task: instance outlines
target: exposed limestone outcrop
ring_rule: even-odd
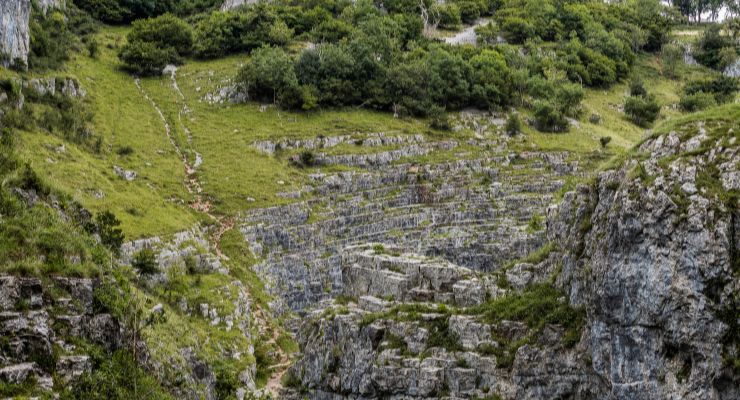
[[[245,5],[254,4],[258,1],[256,0],[225,0],[221,7],[221,11],[226,11],[238,8]]]
[[[307,396],[313,399],[362,399],[483,398],[494,395],[506,399],[570,398],[628,399],[682,398],[687,399],[734,399],[740,395],[738,315],[740,284],[737,253],[740,247],[738,204],[738,174],[740,158],[735,127],[718,121],[685,125],[681,130],[645,141],[638,151],[643,154],[617,170],[600,173],[594,182],[566,195],[561,205],[550,210],[547,227],[548,249],[543,261],[516,264],[492,276],[405,254],[374,254],[367,249],[349,248],[341,259],[342,303],[324,303],[298,331],[302,354],[291,371],[287,396]],[[571,317],[535,328],[531,323],[487,319],[488,306],[544,285],[553,285],[566,294],[557,301],[583,311],[583,325],[572,325]],[[451,283],[452,292],[474,294],[472,300],[447,295]],[[424,271],[436,271],[432,279],[425,278]],[[509,348],[516,344],[514,354],[501,351]],[[506,283],[503,290],[491,282]]]
[[[483,398],[494,395],[510,398],[597,398],[602,394],[597,377],[580,353],[584,344],[574,347],[564,345],[565,331],[558,325],[547,325],[540,331],[516,320],[492,323],[474,306],[506,295],[506,290],[499,288],[492,277],[439,260],[408,254],[388,255],[396,249],[387,249],[380,253],[376,245],[349,248],[343,260],[344,298],[351,299],[346,306],[336,305],[315,312],[310,320],[302,325],[298,335],[303,354],[289,372],[291,387],[283,395],[288,398],[347,399],[386,398],[390,399]],[[505,353],[511,345],[515,354]],[[468,290],[459,292],[461,286]]]
[[[570,249],[562,257],[562,273],[558,281],[569,293],[570,303],[587,307],[589,318],[587,333],[594,369],[605,382],[612,398],[652,399],[656,398],[721,399],[738,398],[738,370],[732,370],[733,359],[737,369],[738,349],[737,322],[740,287],[738,276],[738,190],[733,183],[740,163],[735,126],[713,123],[690,124],[680,133],[673,132],[648,141],[639,150],[648,156],[645,161],[633,161],[620,170],[602,173],[595,184],[567,195],[559,212],[550,221],[548,236],[563,249]]]
[[[570,160],[568,153],[504,152],[505,145],[494,140],[474,140],[464,145],[492,150],[485,157],[427,164],[400,163],[395,154],[413,146],[424,149],[459,146],[452,142],[431,142],[417,136],[409,136],[403,141],[391,136],[371,135],[360,144],[374,149],[374,143],[393,142],[397,148],[368,154],[316,156],[317,163],[327,161],[364,168],[359,171],[312,174],[310,186],[295,197],[305,194],[316,199],[280,206],[249,211],[240,219],[239,226],[253,253],[264,260],[254,267],[275,296],[274,311],[301,310],[342,292],[341,259],[344,247],[371,242],[383,242],[420,254],[443,257],[459,265],[480,271],[493,271],[510,261],[521,257],[541,246],[545,240],[544,230],[528,228],[534,216],[544,216],[553,199],[553,194],[561,188],[567,176],[578,174],[578,161]],[[338,146],[358,139],[336,138],[259,143],[267,151],[274,151],[278,144],[294,151],[306,146],[311,149]]]
[[[27,65],[30,48],[30,29],[29,25],[32,9],[32,4],[31,0],[0,0],[0,64],[5,67],[12,66]],[[65,7],[65,0],[36,0],[41,12],[46,13],[53,9],[61,9]]]
[[[27,60],[30,47],[30,40],[29,21],[31,10],[31,0],[0,0],[0,63],[6,67],[19,61],[23,64],[27,64]]]
[[[89,357],[74,344],[75,340],[85,340],[109,350],[120,348],[123,335],[122,327],[109,314],[97,312],[93,305],[93,293],[98,284],[97,280],[76,278],[53,278],[49,283],[37,278],[26,278],[3,275],[0,279],[0,335],[3,339],[3,344],[0,348],[0,382],[22,385],[27,379],[35,379],[40,388],[50,391],[57,391],[92,368]],[[59,388],[52,379],[52,373],[60,378]]]

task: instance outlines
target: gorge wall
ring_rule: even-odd
[[[315,313],[299,330],[302,353],[286,380],[292,388],[285,396],[325,399],[394,398],[501,398],[510,399],[579,398],[650,399],[660,398],[729,399],[740,396],[738,367],[738,258],[738,191],[740,183],[737,122],[698,122],[644,142],[636,156],[618,169],[601,173],[593,182],[567,194],[558,209],[551,210],[547,226],[547,245],[535,258],[510,265],[495,274],[486,274],[400,252],[388,256],[383,248],[349,249],[342,262],[343,297]]]
[[[31,0],[0,0],[0,61],[5,68],[18,60],[25,64],[27,61],[30,43],[29,21],[31,10]]]

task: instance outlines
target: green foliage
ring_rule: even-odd
[[[535,35],[535,27],[531,22],[523,18],[511,16],[504,19],[501,23],[501,30],[503,31],[504,37],[508,42],[516,44],[521,44]]]
[[[28,58],[28,67],[32,70],[41,70],[58,69],[69,59],[70,55],[80,44],[80,37],[94,32],[97,28],[96,24],[84,13],[80,12],[77,8],[70,4],[64,11],[55,10],[45,14],[34,5],[29,23],[30,37],[30,46]]]
[[[124,235],[120,227],[120,222],[113,213],[108,210],[97,215],[95,219],[97,230],[101,240],[101,243],[107,247],[117,255],[119,252],[124,240]]]
[[[717,103],[714,95],[710,93],[697,92],[690,94],[686,93],[682,94],[679,102],[679,106],[682,111],[689,112],[694,112],[706,109],[717,105]]]
[[[701,93],[711,94],[714,98],[717,104],[721,104],[733,101],[740,87],[740,79],[736,78],[728,77],[722,75],[718,75],[712,79],[691,81],[684,86],[683,90],[683,94],[687,96],[695,95]]]
[[[290,41],[295,31],[299,30],[298,21],[288,21],[288,15],[283,19],[278,13],[279,9],[263,2],[247,8],[233,11],[211,13],[208,17],[199,21],[195,27],[194,46],[194,52],[196,56],[204,58],[212,58],[234,53],[256,49],[268,44],[283,45]]]
[[[222,0],[159,0],[155,1],[147,0],[73,0],[74,4],[86,11],[95,18],[106,23],[118,24],[127,23],[139,19],[154,17],[170,12],[180,16],[191,15],[215,9],[224,3]]]
[[[551,101],[545,100],[539,100],[534,103],[533,111],[535,126],[538,130],[545,132],[565,132],[568,128],[568,122],[564,114]]]
[[[504,127],[504,131],[507,135],[511,136],[515,136],[521,132],[521,122],[519,117],[517,113],[512,113],[507,119],[506,123]]]
[[[250,99],[265,101],[293,106],[302,104],[301,93],[292,60],[282,49],[278,48],[263,47],[253,52],[252,56],[240,71],[237,80]]]
[[[710,25],[699,39],[695,46],[694,53],[695,59],[701,64],[717,70],[722,70],[737,58],[737,51],[730,37],[721,34],[721,25]]]
[[[477,316],[487,323],[497,323],[505,320],[520,321],[526,323],[528,327],[537,331],[542,329],[547,324],[560,324],[566,329],[566,335],[570,332],[580,334],[585,322],[585,312],[570,306],[567,301],[560,301],[564,294],[547,284],[537,284],[529,287],[520,293],[516,293],[489,301],[478,306],[473,307],[466,312]]]
[[[663,73],[670,78],[677,78],[677,70],[679,66],[683,64],[685,48],[678,43],[665,43],[661,50],[661,58],[663,69]]]
[[[654,95],[648,93],[641,81],[637,80],[633,80],[630,86],[630,95],[625,101],[624,109],[625,113],[630,119],[635,124],[642,127],[646,127],[653,123],[657,118],[661,108]]]
[[[147,275],[152,274],[158,272],[158,264],[156,260],[156,257],[152,249],[146,248],[136,253],[132,261],[132,266],[136,269],[143,274]]]
[[[427,328],[429,332],[429,338],[427,342],[427,348],[432,348],[436,347],[443,348],[449,351],[463,351],[462,345],[459,343],[459,339],[457,335],[449,330],[449,317],[437,318],[429,324],[431,325]]]
[[[462,22],[461,14],[459,6],[453,3],[448,3],[444,4],[434,4],[431,8],[431,13],[438,16],[439,28],[448,29],[454,30],[459,28]]]
[[[123,351],[117,351],[110,357],[106,357],[93,360],[94,364],[92,372],[84,374],[69,387],[65,388],[60,396],[60,400],[118,400],[135,399],[168,400],[172,398],[160,385],[151,373],[144,371],[130,353]]]
[[[132,29],[127,36],[127,42],[120,50],[119,57],[128,71],[140,75],[158,75],[167,64],[180,64],[183,57],[191,52],[193,44],[193,35],[192,28],[188,24],[171,14],[166,14],[158,17],[134,22]]]

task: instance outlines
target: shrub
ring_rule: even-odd
[[[663,45],[661,52],[661,58],[663,69],[663,73],[670,78],[676,78],[676,71],[679,65],[683,63],[684,54],[685,50],[682,45],[675,43],[670,43]]]
[[[315,155],[310,151],[303,151],[300,155],[300,161],[303,166],[310,167],[314,165],[315,163]]]
[[[276,104],[285,104],[289,106],[296,106],[301,104],[301,94],[292,59],[285,51],[279,48],[263,47],[253,52],[252,56],[240,71],[236,79],[251,100],[269,101]]]
[[[87,42],[86,46],[89,56],[94,59],[97,59],[99,52],[99,47],[98,43],[95,39],[91,39]]]
[[[507,119],[504,129],[505,133],[510,136],[515,136],[521,132],[521,122],[519,117],[517,113],[512,113]]]
[[[648,93],[644,86],[643,82],[641,80],[637,79],[633,79],[630,83],[630,96],[646,96]]]
[[[459,28],[462,22],[461,14],[460,9],[456,4],[434,4],[432,7],[432,14],[435,14],[439,16],[439,27],[445,29],[455,29]]]
[[[117,154],[121,156],[125,156],[130,155],[134,153],[134,149],[130,146],[125,146],[118,148],[116,151]]]
[[[710,107],[715,106],[717,103],[715,98],[713,94],[701,92],[690,94],[684,93],[681,97],[679,102],[679,106],[683,111],[688,112],[693,112],[703,110]]]
[[[730,37],[722,35],[720,25],[712,25],[707,28],[699,39],[694,50],[694,56],[698,63],[717,70],[722,69],[730,55],[734,53],[736,57],[735,47]]]
[[[120,222],[113,213],[108,210],[97,215],[95,219],[97,231],[101,239],[101,243],[107,247],[117,255],[118,255],[124,240],[124,236],[123,231],[119,228]]]
[[[605,149],[612,140],[612,139],[610,136],[600,137],[599,141],[602,149]]]
[[[92,371],[84,374],[64,389],[60,396],[60,400],[102,400],[143,398],[141,394],[145,394],[145,398],[152,400],[167,400],[172,399],[152,375],[141,368],[135,358],[129,353],[119,349],[109,357],[97,357],[93,360],[94,364]]]
[[[544,132],[562,132],[567,130],[568,122],[565,116],[552,102],[545,100],[537,100],[534,105],[534,122],[537,129]]]
[[[463,0],[455,3],[458,5],[460,13],[461,21],[467,24],[471,24],[477,21],[481,14],[480,5],[476,1],[468,0]]]
[[[504,19],[501,28],[505,38],[509,42],[515,44],[520,44],[524,42],[535,35],[535,27],[528,21],[518,17],[509,17]]]
[[[711,93],[719,104],[731,101],[735,98],[736,93],[740,87],[740,79],[719,75],[713,79],[692,81],[686,84],[683,89],[683,92],[688,95],[696,94],[702,92],[707,93]]]
[[[660,106],[654,96],[650,95],[644,96],[631,96],[627,98],[624,107],[625,112],[632,122],[641,127],[646,127],[653,123],[658,117],[660,110]]]
[[[143,274],[147,275],[156,273],[158,270],[158,264],[154,253],[152,249],[146,248],[136,253],[132,261],[132,266]]]
[[[288,27],[288,26],[285,22],[281,20],[276,20],[270,28],[268,34],[269,39],[270,43],[274,45],[281,46],[289,43],[294,35],[294,30]]]
[[[170,14],[166,14],[159,17],[150,19],[137,21],[133,24],[132,29],[127,36],[127,44],[120,50],[119,57],[124,64],[126,69],[134,73],[142,75],[153,75],[161,72],[167,64],[179,64],[183,56],[190,54],[193,47],[193,32],[191,27],[180,19]]]
[[[119,53],[119,57],[124,64],[124,68],[130,72],[139,75],[147,76],[160,74],[166,65],[171,64],[179,64],[181,60],[174,48],[160,48],[152,43],[140,41],[126,44]]]

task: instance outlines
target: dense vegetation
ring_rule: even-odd
[[[355,106],[391,111],[396,115],[436,116],[444,111],[473,107],[495,111],[514,106],[531,109],[531,124],[541,131],[558,132],[569,130],[568,118],[580,118],[581,87],[606,88],[631,76],[635,58],[641,52],[659,53],[664,57],[666,75],[674,77],[685,48],[668,40],[669,29],[681,20],[681,15],[657,0],[632,0],[612,4],[589,0],[493,0],[483,1],[459,0],[443,4],[402,0],[385,3],[382,10],[370,0],[354,2],[335,0],[260,3],[230,11],[215,11],[212,2],[187,2],[177,6],[163,1],[154,8],[133,0],[114,2],[127,13],[115,12],[103,2],[77,2],[95,15],[128,15],[124,18],[97,17],[109,21],[126,21],[133,18],[152,17],[135,22],[119,55],[126,69],[138,75],[157,75],[167,64],[181,64],[186,57],[215,58],[235,53],[252,52],[236,79],[239,89],[250,100],[274,103],[286,108],[308,110],[323,107]],[[737,60],[736,41],[711,25],[695,44],[695,56],[701,64],[720,70]],[[444,45],[425,32],[436,27],[455,29],[462,23],[470,23],[482,16],[492,17],[489,24],[479,29],[480,47]],[[649,96],[630,96],[625,102],[630,118],[644,127],[655,119],[660,106]],[[712,103],[704,93],[687,95],[683,109],[690,110]],[[296,43],[309,43],[308,48],[295,52]],[[510,44],[499,44],[495,37],[503,37]]]

